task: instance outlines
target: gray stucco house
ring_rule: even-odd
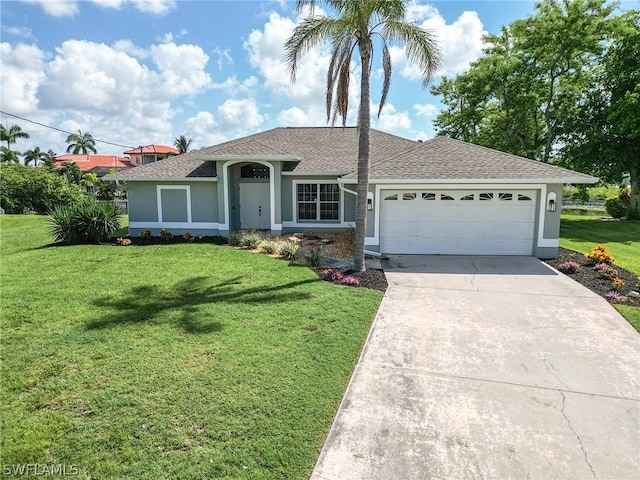
[[[370,186],[368,205],[366,249],[371,252],[395,254],[445,254],[532,255],[552,259],[557,254],[563,184],[596,183],[594,177],[445,137],[437,137],[421,143],[372,129]],[[231,231],[242,229],[264,229],[275,235],[290,232],[349,229],[355,226],[355,188],[357,180],[357,128],[277,128],[138,167],[107,177],[128,182],[129,218],[130,235],[137,236],[143,228],[150,228],[156,235],[163,227],[176,234],[189,231],[195,235],[227,235]]]

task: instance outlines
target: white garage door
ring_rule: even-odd
[[[536,192],[532,190],[413,190],[385,190],[381,192],[380,232],[381,252],[392,254],[461,254],[484,255],[531,255],[533,250]]]

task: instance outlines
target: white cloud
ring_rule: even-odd
[[[0,28],[3,34],[17,37],[22,38],[26,40],[31,40],[36,39],[31,29],[27,27],[23,27],[9,26],[2,24]]]
[[[72,131],[79,129],[91,132],[96,138],[133,146],[151,143],[170,143],[173,135],[172,119],[179,108],[178,101],[206,90],[213,83],[206,72],[208,57],[199,46],[168,43],[150,46],[151,64],[142,64],[135,56],[144,56],[145,51],[127,41],[118,42],[113,46],[81,40],[68,40],[56,48],[55,57],[51,58],[35,46],[20,44],[13,46],[7,43],[0,44],[1,67],[1,109],[16,114],[27,114],[31,119]],[[63,152],[65,135],[48,129],[46,134],[38,133],[31,141],[45,149],[51,148]],[[122,153],[122,148],[97,144],[101,153]],[[27,131],[35,133],[40,130],[30,125]]]
[[[150,13],[159,15],[164,14],[168,12],[176,7],[176,0],[131,0],[132,4],[140,11],[146,13]]]
[[[406,12],[407,14],[407,20],[415,22],[420,22],[432,17],[438,16],[439,14],[438,10],[434,6],[426,4],[421,4],[413,2],[407,6]]]
[[[250,95],[254,95],[256,87],[258,84],[258,78],[252,75],[241,82],[237,80],[236,75],[229,77],[220,83],[213,83],[210,88],[224,91],[227,95],[235,95],[239,93]]]
[[[415,110],[417,115],[422,117],[429,118],[433,118],[438,114],[440,110],[438,106],[433,104],[424,104],[422,105],[418,104],[414,104],[413,109]]]
[[[174,43],[165,43],[151,47],[151,56],[158,67],[164,78],[163,91],[171,97],[181,95],[193,95],[210,86],[212,82],[210,77],[206,71],[206,68],[209,58],[199,46],[186,44],[178,45]]]
[[[427,5],[414,5],[407,10],[418,21],[422,20],[421,27],[433,33],[438,41],[442,56],[442,64],[437,75],[453,75],[467,70],[470,64],[481,56],[484,44],[482,38],[487,33],[484,29],[483,25],[476,12],[472,11],[464,11],[452,24],[447,24],[445,19],[434,7]],[[421,79],[421,73],[418,67],[407,60],[403,47],[397,46],[390,47],[393,67],[398,68],[402,76],[412,79]]]
[[[374,116],[374,122],[377,128],[384,131],[392,131],[409,130],[411,127],[411,121],[407,112],[397,112],[395,107],[391,103],[386,103],[380,115],[376,120]],[[378,105],[372,105],[371,112],[377,116]]]
[[[131,40],[127,39],[117,40],[113,45],[113,49],[119,52],[127,53],[130,56],[141,59],[148,57],[149,53],[148,51],[142,48],[135,45]]]
[[[284,60],[285,56],[284,44],[291,34],[295,26],[294,20],[283,17],[276,13],[271,13],[263,30],[253,30],[244,44],[245,49],[249,52],[249,60],[252,67],[256,68],[264,78],[264,86],[270,91],[279,97],[293,100],[297,105],[324,104],[324,95],[326,83],[326,74],[329,62],[329,55],[323,53],[317,48],[306,53],[299,63],[297,71],[296,82],[292,84],[289,70]]]
[[[119,9],[128,1],[137,9],[145,13],[160,15],[167,13],[176,7],[176,0],[90,0],[95,4],[104,8],[108,8]],[[48,15],[57,17],[74,16],[79,12],[78,0],[24,0],[28,2],[40,4]]]
[[[226,64],[232,65],[234,62],[227,48],[223,49],[217,47],[212,51],[218,57],[217,61],[218,69],[222,69],[222,67]]]
[[[425,132],[423,131],[419,131],[415,133],[414,138],[415,140],[419,140],[426,141],[428,138],[429,140],[429,135]]]
[[[187,130],[185,136],[192,139],[194,148],[200,148],[216,144],[227,140],[230,138],[222,132],[215,120],[214,116],[210,112],[200,111],[194,116],[189,118],[186,122]]]
[[[244,131],[250,131],[256,128],[263,122],[264,118],[260,113],[254,99],[249,98],[240,100],[230,99],[226,100],[223,104],[218,107],[218,114],[221,124],[223,131],[233,130]]]
[[[0,63],[2,67],[0,71],[0,82],[2,86],[0,96],[2,109],[17,114],[23,114],[36,111],[38,107],[38,87],[45,77],[44,71],[44,63],[45,53],[34,45],[18,44],[14,47],[8,43],[2,42],[0,46]]]
[[[25,0],[30,3],[39,3],[47,14],[56,17],[73,16],[78,13],[78,6],[76,0]]]

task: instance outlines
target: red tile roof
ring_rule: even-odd
[[[155,154],[153,153],[163,154],[168,153],[176,155],[180,153],[178,149],[169,146],[156,144],[144,146],[128,150],[123,153],[127,155],[140,154],[141,148],[143,154]]]
[[[64,154],[56,157],[55,164],[57,168],[66,162],[76,163],[83,172],[88,171],[96,167],[123,168],[131,168],[133,165],[128,159],[113,155],[88,154],[84,155],[80,154]]]

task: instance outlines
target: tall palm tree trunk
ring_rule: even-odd
[[[370,76],[371,44],[369,39],[361,39],[358,44],[361,58],[361,96],[358,119],[358,181],[357,185],[356,222],[354,253],[354,270],[361,271],[366,270],[364,256],[366,232],[367,198],[369,179],[370,155]]]

